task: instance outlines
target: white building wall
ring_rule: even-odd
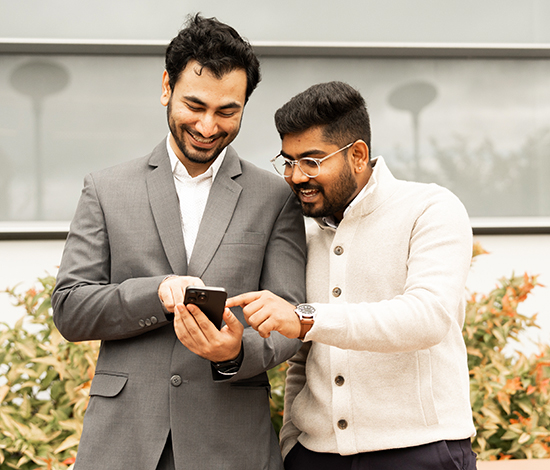
[[[17,291],[22,292],[34,286],[37,278],[44,277],[49,274],[56,275],[64,244],[63,240],[42,240],[38,241],[0,241],[0,292],[12,288],[19,284]],[[0,296],[0,321],[13,325],[24,313],[24,309],[20,307],[14,307],[11,303],[10,297],[3,292]]]
[[[513,273],[521,276],[525,271],[529,274],[540,274],[539,283],[550,286],[550,235],[537,235],[509,236],[499,235],[497,236],[479,236],[475,237],[490,254],[478,256],[472,267],[468,282],[468,288],[470,292],[488,293],[495,286],[498,279],[509,276]],[[50,274],[56,274],[65,241],[0,241],[0,290],[20,284],[20,291],[25,290],[32,286],[37,278]],[[520,312],[528,316],[538,312],[538,322],[542,329],[529,332],[528,340],[521,345],[520,349],[529,352],[536,350],[530,341],[550,343],[550,287],[536,287],[529,299],[521,305]],[[23,313],[23,309],[12,307],[6,294],[0,294],[0,322],[15,323]]]

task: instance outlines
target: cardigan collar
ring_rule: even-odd
[[[373,166],[373,172],[365,188],[363,197],[346,210],[344,217],[341,222],[351,220],[369,215],[388,199],[397,189],[399,180],[394,177],[387,166],[383,157],[379,156],[372,160]],[[332,220],[327,223],[327,218],[314,218],[321,229],[327,229],[335,231],[338,228],[332,224]]]

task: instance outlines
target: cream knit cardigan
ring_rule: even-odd
[[[465,314],[465,284],[471,260],[472,248],[471,226],[464,206],[451,192],[435,184],[422,184],[397,180],[391,174],[382,157],[378,157],[367,187],[368,195],[349,211],[335,231],[319,221],[308,233],[307,298],[318,311],[315,324],[306,336],[303,347],[290,362],[286,388],[284,424],[281,434],[282,451],[285,456],[298,440],[309,450],[347,455],[377,450],[414,446],[445,439],[452,440],[467,438],[475,434],[469,398],[469,380],[466,349],[461,333]]]

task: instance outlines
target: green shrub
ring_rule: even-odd
[[[55,280],[50,276],[39,280],[39,287],[20,294],[13,289],[7,291],[17,305],[24,307],[26,314],[12,327],[0,323],[0,468],[37,469],[65,469],[74,462],[99,345],[95,342],[67,343],[53,326],[50,299]],[[528,317],[518,312],[518,307],[538,284],[537,277],[526,275],[500,279],[496,288],[486,295],[472,294],[468,300],[464,336],[468,352],[472,407],[477,433],[472,444],[480,460],[519,458],[550,458],[550,345],[541,345],[539,354],[527,356],[512,348],[527,328],[537,328],[536,315]],[[277,433],[282,425],[284,397],[284,383],[287,367],[285,363],[268,372],[272,387],[271,410],[272,421]],[[484,252],[479,246],[474,246],[474,256]]]
[[[284,405],[285,383],[286,375],[288,368],[288,363],[285,362],[267,372],[268,374],[271,387],[270,409],[271,411],[271,421],[278,435],[283,423]]]
[[[467,346],[472,407],[477,434],[473,440],[473,447],[480,460],[540,458],[550,458],[550,348],[547,344],[539,345],[539,353],[528,356],[513,348],[527,328],[539,328],[536,321],[537,314],[528,317],[518,312],[518,307],[538,284],[537,276],[524,275],[501,279],[496,287],[487,295],[472,294],[467,304],[466,319],[463,334]]]
[[[39,287],[31,289],[22,294],[16,293],[14,289],[7,291],[18,306],[24,307],[26,313],[12,328],[3,322],[0,326],[0,468],[14,468],[23,470],[40,469],[65,469],[74,462],[82,427],[82,421],[88,398],[88,392],[95,367],[98,343],[67,343],[53,326],[50,300],[55,281],[54,277],[39,278]]]

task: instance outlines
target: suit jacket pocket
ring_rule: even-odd
[[[128,380],[128,374],[113,372],[98,371],[95,375],[90,390],[90,396],[115,397],[122,391]]]
[[[271,398],[271,386],[266,374],[262,374],[259,376],[253,377],[251,378],[229,383],[230,387],[235,389],[258,390],[265,389]]]

